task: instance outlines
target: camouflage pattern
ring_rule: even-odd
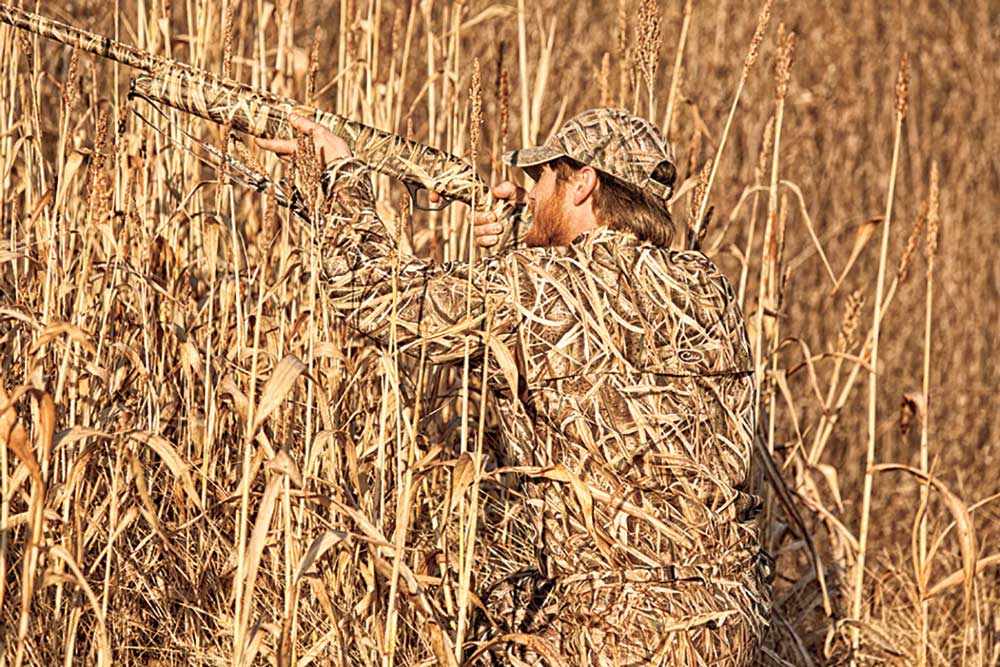
[[[350,120],[346,117],[312,108],[293,101],[263,95],[217,80],[203,80],[195,74],[180,70],[168,76],[139,76],[132,81],[132,94],[155,103],[163,104],[255,136],[285,138],[292,138],[297,135],[287,119],[292,112],[315,121],[346,141],[355,155],[376,172],[437,192],[450,199],[461,201],[481,209],[492,207],[498,218],[511,226],[515,208],[506,201],[492,199],[488,186],[467,162],[458,157],[426,145]]]
[[[342,116],[303,105],[294,100],[229,79],[225,79],[178,61],[148,53],[106,37],[0,3],[0,21],[120,63],[149,74],[133,80],[131,94],[155,103],[161,103],[255,136],[291,139],[296,134],[287,117],[293,112],[316,121],[346,141],[355,155],[364,160],[371,169],[402,181],[412,187],[425,188],[439,193],[449,200],[458,200],[484,210],[492,210],[504,227],[501,243],[518,236],[516,209],[509,202],[493,199],[488,185],[467,162],[454,155],[354,121]]]
[[[515,150],[504,155],[504,160],[510,165],[528,168],[562,157],[567,157],[605,173],[633,188],[647,192],[658,198],[667,199],[671,196],[676,172],[672,147],[653,124],[624,110],[601,108],[587,110],[570,119],[542,146]]]
[[[515,248],[470,265],[459,261],[445,265],[399,253],[387,229],[375,212],[368,170],[354,158],[331,163],[323,178],[328,197],[319,239],[330,304],[361,334],[444,364],[461,360],[467,351],[487,367],[492,398],[503,423],[504,447],[494,455],[507,467],[490,472],[498,487],[519,500],[527,533],[504,544],[493,540],[478,566],[476,594],[485,603],[476,636],[491,641],[496,664],[639,665],[712,665],[730,667],[749,665],[767,625],[770,597],[767,568],[754,519],[761,502],[747,491],[756,389],[748,338],[732,288],[714,264],[699,252],[671,250],[640,243],[629,234],[605,227],[583,234],[567,247]],[[499,532],[494,515],[487,510],[483,524]]]

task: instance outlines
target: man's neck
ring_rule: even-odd
[[[591,212],[589,215],[583,215],[576,217],[570,217],[566,229],[567,233],[566,236],[569,241],[574,240],[582,234],[589,232],[602,226],[595,218]]]

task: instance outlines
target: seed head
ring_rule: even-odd
[[[895,110],[900,118],[905,117],[908,102],[909,88],[909,61],[908,54],[905,52],[902,58],[900,64],[895,91]]]
[[[627,26],[628,9],[626,0],[619,0],[617,10],[617,18],[616,35],[617,49],[620,55],[624,54],[628,49]]]
[[[31,41],[26,31],[16,31],[16,43],[25,55],[30,55],[32,51],[32,46]]]
[[[227,7],[224,28],[224,34],[223,55],[222,72],[223,78],[232,79],[232,65],[234,42],[234,2],[230,2]]]
[[[619,67],[619,95],[618,104],[624,106],[626,102],[629,83],[634,75],[632,64],[633,54],[628,41],[628,9],[626,0],[619,0],[618,4],[616,36]]]
[[[258,250],[260,254],[260,261],[265,269],[270,263],[270,252],[277,234],[278,224],[277,198],[273,183],[268,188],[266,195],[265,210],[262,227],[260,233],[258,246]]]
[[[314,32],[310,53],[309,66],[305,84],[306,91],[305,95],[307,102],[315,102],[316,83],[320,66],[319,65],[319,54],[321,35],[320,27],[317,27]]]
[[[125,223],[117,236],[117,254],[119,259],[124,260],[128,255],[132,231],[139,228],[141,224],[136,196],[136,191],[140,177],[140,169],[133,167],[129,171],[125,195]]]
[[[913,224],[901,257],[897,273],[897,277],[900,284],[907,279],[910,264],[922,231],[924,223],[927,217],[928,204],[925,200]]]
[[[933,160],[931,168],[931,180],[927,211],[927,223],[928,227],[925,251],[928,260],[933,260],[937,251],[940,220],[939,185],[939,175],[937,162]],[[933,264],[933,261],[929,261],[928,271]]]
[[[776,99],[780,102],[786,98],[796,40],[795,32],[786,33],[784,24],[780,23],[778,31],[778,42],[777,55],[775,63]]]
[[[509,73],[505,67],[500,74],[498,98],[499,98],[499,125],[500,147],[501,153],[506,152],[508,133],[510,109],[510,90]]]
[[[104,220],[111,209],[112,181],[107,169],[107,160],[109,152],[108,141],[108,112],[106,108],[102,108],[97,121],[94,149],[91,163],[88,170],[89,191],[88,204],[88,217],[91,223],[95,224]]]
[[[636,42],[638,46],[637,62],[642,77],[649,89],[653,87],[658,66],[660,48],[662,43],[661,20],[656,0],[644,0],[641,4],[636,29]]]
[[[479,59],[477,57],[474,61],[471,86],[470,91],[471,111],[470,116],[470,134],[471,156],[474,165],[478,152],[481,128],[483,122],[482,103],[481,76],[481,71]]]
[[[62,93],[62,99],[63,103],[68,110],[72,110],[79,98],[78,76],[79,64],[79,53],[78,49],[74,48],[68,69],[67,76]]]
[[[854,336],[859,322],[861,309],[864,302],[863,292],[859,289],[851,293],[848,297],[846,302],[840,330],[838,338],[838,353],[845,353],[854,346]]]
[[[697,163],[700,153],[702,138],[702,131],[700,125],[694,124],[688,154],[687,175],[689,176],[695,173]]]
[[[108,112],[106,108],[102,108],[99,114],[95,132],[94,164],[100,168],[104,167],[109,152],[108,139]]]
[[[707,160],[700,173],[698,182],[695,188],[690,204],[688,227],[693,228],[696,223],[704,199],[705,199],[709,177],[710,175],[713,162],[711,158]]]
[[[609,86],[610,68],[610,53],[605,51],[602,61],[600,69],[597,75],[598,86],[600,97],[600,107],[611,107],[611,99]]]
[[[743,70],[743,76],[746,77],[759,55],[759,47],[763,40],[767,25],[769,21],[773,0],[766,0],[758,19],[757,25],[751,43],[750,48],[745,60]]]
[[[763,181],[764,176],[767,170],[767,166],[771,159],[771,152],[773,148],[775,124],[775,118],[772,114],[765,128],[761,150],[759,154],[757,163],[754,172],[755,182],[759,184]]]

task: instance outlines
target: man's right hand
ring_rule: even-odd
[[[497,221],[496,215],[491,211],[475,212],[473,221],[474,225],[474,235],[477,243],[480,247],[489,248],[498,242],[503,231],[503,225]],[[495,185],[491,189],[493,197],[497,199],[509,200],[515,203],[522,204],[526,203],[527,191],[508,180]]]

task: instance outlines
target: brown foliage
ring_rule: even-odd
[[[691,4],[689,28],[679,2],[534,3],[520,16],[527,40],[519,50],[517,12],[489,2],[346,1],[295,15],[296,3],[199,2],[200,15],[186,16],[190,4],[121,2],[121,15],[88,20],[87,1],[68,6],[87,29],[141,35],[160,52],[300,99],[315,95],[315,105],[468,156],[473,135],[484,175],[498,164],[488,148],[532,132],[540,141],[568,115],[609,98],[642,112],[668,108],[667,92],[675,89],[674,141],[695,137],[689,180],[679,186],[673,210],[717,208],[703,246],[737,283],[751,327],[761,337],[760,457],[772,476],[764,522],[777,564],[777,605],[761,664],[996,664],[1000,660],[998,484],[999,386],[1000,286],[993,249],[1000,245],[996,122],[999,46],[989,3],[763,3],[765,12],[723,0]],[[331,315],[316,275],[320,260],[312,234],[264,196],[225,184],[181,149],[181,127],[219,146],[217,128],[137,107],[167,134],[157,134],[124,109],[125,76],[108,63],[0,28],[0,229],[0,468],[0,649],[7,664],[243,664],[455,662],[459,600],[473,610],[467,543],[475,489],[504,482],[468,469],[478,441],[479,395],[475,377],[365,345]],[[865,375],[871,360],[871,314],[880,250],[871,242],[884,210],[897,114],[903,118],[893,220],[927,222],[926,252],[896,224],[889,235],[889,261],[906,269],[884,289],[877,378],[877,439],[865,577],[855,578],[865,465]],[[443,214],[418,214],[399,231],[403,249],[452,261],[468,254],[468,216],[455,205]],[[761,267],[765,177],[780,163],[773,219],[787,223],[781,267]],[[502,507],[482,507],[475,544],[487,554],[492,540],[519,539]],[[917,428],[894,429],[901,398],[920,395],[916,420],[927,426],[928,470],[919,469]],[[503,47],[516,52],[495,89],[478,86],[475,106],[468,101],[476,57],[491,72]],[[697,171],[719,146],[737,80],[747,81],[710,188]],[[931,338],[923,337],[928,256],[933,258]],[[305,152],[296,163],[305,189],[316,194],[314,158]],[[791,28],[777,53],[767,33],[767,12]],[[768,126],[776,93],[784,102],[780,146]],[[399,192],[379,177],[380,206],[393,211]],[[767,271],[784,298],[755,300]],[[929,391],[920,390],[923,346],[929,348]],[[861,618],[850,618],[857,580],[863,582]],[[928,650],[921,650],[921,591],[926,601]],[[640,13],[646,42],[630,45]],[[661,41],[680,48],[657,64]],[[926,517],[927,553],[914,545]],[[778,64],[778,80],[752,63]]]

